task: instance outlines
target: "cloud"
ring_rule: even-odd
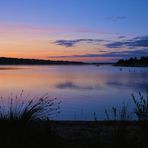
[[[82,54],[81,55],[75,54],[74,54],[70,56],[60,55],[62,56],[50,56],[47,58],[71,58],[69,59],[76,58],[104,58],[102,57],[107,58],[115,59],[115,61],[122,58],[125,59],[132,57],[137,57],[144,56],[148,55],[148,36],[139,36],[129,39],[126,38],[126,36],[118,36],[118,37],[117,41],[112,41],[112,42],[108,40],[100,39],[101,40],[95,39],[84,39],[66,40],[58,40],[54,42],[57,45],[59,45],[67,47],[73,47],[78,44],[83,42],[84,43],[88,43],[92,44],[101,43],[101,45],[104,45],[105,49],[104,47],[101,51],[99,48],[98,53]],[[125,50],[123,50],[123,49],[119,51],[119,49],[115,51],[111,51],[108,49],[113,48],[123,48],[124,46]]]
[[[33,32],[42,33],[49,32],[47,33],[55,32],[56,30],[56,28],[52,27],[39,26],[35,25],[25,24],[6,24],[0,23],[0,32],[7,33],[11,33],[15,32],[13,33],[20,32]]]
[[[109,51],[105,50],[100,50],[99,48],[99,52],[102,53],[107,53]]]
[[[136,48],[137,47],[148,47],[148,36],[143,36],[137,37],[130,39],[126,39],[125,40],[126,36],[119,36],[118,39],[120,39],[119,41],[113,41],[111,42],[109,40],[101,39],[82,39],[66,40],[57,40],[51,43],[61,46],[68,47],[73,47],[77,45],[77,44],[84,43],[96,44],[97,43],[105,42],[108,44],[103,45],[108,48],[119,48],[126,47],[132,49]],[[121,38],[122,39],[124,40],[121,41]],[[108,42],[109,42],[111,43],[107,43]]]
[[[138,57],[148,55],[148,49],[143,49],[139,50],[135,50],[131,51],[127,50],[127,51],[111,52],[100,54],[86,54],[80,55],[64,56],[49,56],[49,58],[93,58],[102,57],[106,57],[113,58],[111,57],[120,58],[125,58],[136,57],[134,56]]]
[[[120,41],[118,41],[106,44],[105,46],[108,48],[117,48],[126,47],[130,48],[135,47],[148,47],[148,36],[144,36],[140,37],[136,37],[132,39]]]
[[[87,58],[94,57],[101,57],[101,54],[84,54],[82,55],[78,55],[64,56],[50,56],[47,58],[86,58],[89,57]]]
[[[140,49],[142,50],[137,50],[130,51],[128,50],[126,51],[112,52],[102,55],[105,57],[117,57],[126,58],[135,57],[139,57],[144,56],[148,54],[148,49]]]
[[[104,45],[108,48],[120,48],[126,44],[125,42],[121,42],[117,41],[119,42],[114,42]]]
[[[96,43],[105,41],[106,40],[96,39],[76,39],[74,40],[57,40],[53,42],[54,44],[67,47],[74,47],[75,45],[83,42],[84,43]]]
[[[127,19],[127,17],[125,16],[109,16],[104,18],[107,20],[110,20],[115,21]]]
[[[120,36],[117,38],[121,39],[126,38],[126,36]]]

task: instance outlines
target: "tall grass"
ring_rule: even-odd
[[[130,115],[128,109],[128,104],[123,103],[123,104],[120,108],[114,107],[110,108],[112,109],[110,110],[105,109],[105,111],[106,119],[109,120],[118,121],[116,120],[121,121],[125,121],[130,119]]]
[[[124,103],[120,106],[122,107],[113,107],[109,110],[106,109],[105,112],[106,117],[109,122],[113,123],[112,126],[111,136],[112,142],[112,147],[117,148],[124,148],[129,144],[127,144],[129,141],[127,137],[128,133],[127,126],[127,121],[131,118],[131,114],[128,109],[128,104],[129,102],[125,103]]]
[[[138,134],[140,135],[140,139],[139,137],[140,141],[141,147],[146,148],[148,147],[148,139],[147,141],[148,133],[148,88],[147,91],[145,98],[144,95],[141,94],[141,92],[139,92],[139,96],[137,99],[134,94],[132,94],[132,98],[135,105],[135,111],[134,111],[139,121],[138,124],[139,122],[139,126],[140,130]]]
[[[0,102],[0,119],[7,120],[16,120],[31,121],[36,120],[49,119],[54,116],[60,113],[60,104],[61,102],[56,99],[57,98],[51,99],[49,98],[48,94],[46,94],[42,96],[34,98],[28,98],[24,99],[23,91],[20,95],[16,95],[14,98],[12,95],[8,98],[5,98],[1,97]],[[8,100],[8,102],[5,101]]]
[[[135,109],[135,113],[139,120],[144,120],[148,121],[148,88],[147,91],[146,95],[147,93],[147,95],[144,99],[144,97],[141,93],[140,91],[139,93],[139,97],[137,100],[134,94],[132,94],[132,98],[134,103],[136,107]]]
[[[54,117],[59,113],[60,109],[60,103],[62,103],[55,98],[51,100],[47,93],[46,94],[42,96],[38,97],[25,97],[23,94],[23,90],[20,95],[16,95],[16,96],[11,95],[7,98],[5,98],[1,97],[0,102],[0,146],[6,148],[12,148],[10,147],[19,148],[34,147],[38,148],[43,147],[51,147],[53,144],[55,148],[58,143],[59,139],[58,136],[53,129],[49,120]],[[42,120],[42,122],[38,121]]]
[[[132,113],[129,113],[128,109],[128,105],[124,104],[123,105],[121,108],[114,107],[113,106],[111,110],[105,110],[106,117],[108,121],[113,121],[114,125],[113,123],[112,128],[113,130],[111,136],[112,134],[113,147],[120,147],[124,148],[130,145],[139,146],[143,148],[147,148],[148,147],[148,143],[147,139],[148,135],[148,88],[147,91],[146,96],[142,95],[141,91],[140,93],[139,91],[138,99],[133,93],[132,95],[132,99],[135,106],[134,113],[137,117],[139,122],[134,122],[137,123],[138,123],[136,128],[136,136],[134,135],[130,136],[129,131],[130,127],[128,123],[131,118]],[[129,144],[129,141],[130,142],[132,143]],[[138,139],[133,139],[136,138]]]

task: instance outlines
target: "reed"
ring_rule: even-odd
[[[136,115],[139,120],[143,120],[148,121],[148,90],[147,88],[147,93],[145,94],[147,94],[145,98],[141,93],[140,91],[139,94],[139,98],[136,98],[134,94],[132,94],[132,98],[136,108],[135,107],[135,111],[134,111]]]
[[[11,96],[7,99],[1,97],[0,108],[0,119],[3,120],[18,120],[27,121],[40,120],[44,120],[48,119],[48,120],[54,116],[55,116],[60,113],[60,103],[62,103],[55,98],[54,99],[50,99],[48,95],[46,94],[40,97],[28,98],[24,99],[23,97],[23,93],[22,93],[18,96],[14,96],[16,97]],[[8,102],[4,101],[7,100],[8,100]]]

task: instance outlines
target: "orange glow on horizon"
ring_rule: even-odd
[[[69,47],[60,46],[53,43],[54,41],[55,40],[60,38],[64,39],[72,38],[72,36],[68,35],[64,35],[60,37],[54,32],[58,32],[58,29],[45,27],[39,27],[28,25],[8,25],[0,24],[0,32],[2,35],[0,38],[0,56],[3,57],[23,58],[36,59],[45,59],[47,60],[49,56],[66,56],[70,58],[51,58],[49,59],[51,60],[55,60],[76,61],[81,61],[85,62],[90,61],[90,62],[103,61],[107,61],[111,59],[109,58],[105,58],[101,57],[95,58],[71,58],[69,57],[73,55],[81,55],[93,53],[94,54],[99,52],[96,49],[90,45],[76,46],[68,48]],[[97,45],[97,47],[99,46],[100,50],[101,49],[105,48],[101,46],[102,45]]]

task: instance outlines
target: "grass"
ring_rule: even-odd
[[[51,119],[49,118],[60,113],[60,103],[62,103],[55,98],[51,100],[47,94],[42,96],[38,98],[24,99],[23,96],[23,91],[19,96],[15,96],[15,97],[12,96],[8,99],[2,98],[1,96],[0,115],[0,119],[3,120],[16,120],[29,121],[42,120]],[[3,101],[7,100],[10,102],[5,102]]]
[[[127,129],[127,125],[126,120],[127,122],[130,118],[128,117],[130,117],[128,109],[128,103],[126,104],[124,103],[120,108],[114,107],[111,108],[111,110],[107,110],[106,108],[105,112],[106,118],[109,122],[111,121],[115,124],[112,127],[111,138],[112,136],[112,143],[113,147],[118,148],[118,147],[123,148],[127,145],[128,140],[127,139],[127,135],[128,131]]]
[[[29,99],[29,101],[27,101],[28,98],[24,100],[23,101],[23,97],[24,99],[23,92],[18,96],[12,97],[9,97],[9,102],[5,102],[7,100],[1,97],[0,116],[0,146],[4,148],[17,148],[36,147],[36,148],[40,147],[44,147],[47,145],[53,145],[53,143],[55,148],[57,146],[57,142],[59,139],[57,135],[56,135],[49,122],[51,118],[59,113],[59,109],[60,103],[61,102],[56,99],[51,99],[46,95],[36,98]]]
[[[145,148],[148,146],[148,140],[147,142],[148,132],[148,88],[147,91],[145,98],[139,91],[139,95],[138,100],[135,96],[135,95],[132,94],[132,98],[135,105],[135,109],[134,113],[135,113],[138,119],[139,123],[139,125],[140,129],[138,134],[140,135],[141,146]]]
[[[148,121],[148,88],[147,91],[147,95],[145,99],[144,97],[141,93],[140,91],[139,94],[139,99],[136,99],[135,95],[133,94],[132,93],[132,98],[136,107],[135,109],[135,113],[138,118],[138,119],[143,121],[144,120]]]
[[[105,111],[106,119],[109,120],[117,121],[117,120],[121,121],[125,121],[130,119],[130,115],[128,109],[128,104],[123,104],[120,108],[114,107],[110,108],[112,109],[110,110],[105,109]]]
[[[146,148],[148,147],[148,143],[147,139],[148,135],[148,88],[147,90],[145,98],[140,91],[138,99],[133,93],[132,96],[132,100],[135,106],[134,113],[136,116],[138,120],[131,121],[130,118],[130,117],[132,113],[129,113],[128,109],[128,105],[122,104],[124,105],[120,108],[112,107],[111,111],[105,110],[106,117],[109,122],[113,120],[114,124],[112,127],[112,139],[114,147],[118,147],[123,148],[128,146],[129,147],[138,147]],[[136,123],[136,127],[135,131],[136,131],[134,136],[134,133],[130,128],[129,130],[129,123],[127,122],[131,122]],[[131,131],[131,135],[127,134]],[[137,136],[135,136],[135,135],[139,135]]]

